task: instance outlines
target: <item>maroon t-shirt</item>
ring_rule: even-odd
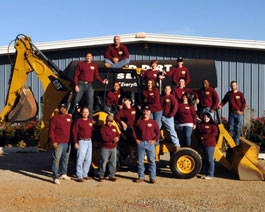
[[[158,88],[153,88],[151,91],[147,90],[143,90],[144,103],[149,106],[152,113],[155,112],[161,111],[162,109],[160,101],[160,94]]]
[[[161,97],[160,99],[161,105],[163,109],[163,115],[167,117],[171,117],[175,116],[176,113],[178,109],[178,103],[175,97],[171,94],[167,96],[166,95]]]
[[[115,116],[115,120],[120,123],[122,121],[123,121],[129,126],[134,126],[134,124],[136,116],[136,111],[134,107],[129,108],[131,109],[123,109],[118,112]]]
[[[198,92],[198,94],[200,102],[200,106],[205,107],[211,107],[211,109],[216,110],[217,107],[219,103],[219,97],[217,93],[214,88],[210,87],[206,88],[201,88]]]
[[[101,128],[100,132],[102,140],[102,148],[109,149],[115,148],[117,144],[117,142],[114,142],[114,138],[116,137],[120,138],[120,135],[116,127],[113,125],[110,127],[106,125],[103,125]]]
[[[217,126],[213,124],[207,123],[202,123],[204,124],[199,124],[197,128],[197,133],[200,140],[203,146],[210,147],[214,147],[216,146],[216,142],[217,130]]]
[[[194,106],[188,105],[190,104],[179,103],[178,111],[176,115],[177,115],[177,120],[180,124],[187,123],[193,123],[193,125],[196,125],[197,116],[196,113]]]
[[[221,104],[219,105],[224,106],[228,101],[229,103],[229,111],[232,112],[236,112],[238,110],[242,112],[244,112],[245,106],[246,106],[246,102],[244,96],[244,94],[242,92],[238,91],[235,93],[232,91],[228,91],[222,100]]]
[[[194,95],[196,99],[200,99],[199,98],[196,92],[193,91],[185,87],[186,88],[174,88],[172,93],[178,102],[181,102],[182,95],[185,93],[189,93]]]
[[[69,143],[70,137],[71,128],[72,118],[71,116],[67,114],[65,115],[55,114],[52,118],[50,122],[49,131],[49,137],[52,143]]]
[[[120,88],[117,92],[115,92],[112,90],[108,92],[106,100],[106,104],[110,105],[114,105],[112,104],[117,105],[119,102],[119,100],[121,96]]]
[[[77,85],[78,85],[78,81],[84,81],[88,83],[92,83],[94,80],[94,78],[101,82],[103,81],[101,77],[99,75],[98,68],[97,64],[93,62],[89,63],[85,62],[87,61],[83,61],[79,63],[76,68],[74,78],[74,84]]]
[[[112,45],[108,47],[105,53],[105,58],[107,58],[111,60],[112,62],[113,58],[117,58],[120,60],[118,61],[129,58],[129,54],[128,50],[126,46],[122,44],[119,44],[121,45],[117,48],[116,49],[115,45]]]
[[[83,139],[88,139],[92,137],[93,125],[92,121],[89,117],[87,120],[82,119],[84,118],[79,118],[74,124],[72,131],[73,139],[75,143],[79,142],[77,141]]]
[[[183,77],[184,79],[185,77],[185,81],[186,85],[188,85],[190,81],[190,77],[188,68],[187,68],[183,66],[182,68],[176,67],[172,67],[168,73],[167,72],[166,77],[171,77],[173,74],[173,79],[172,79],[175,84],[178,85],[179,83],[179,78]]]
[[[137,120],[136,124],[133,130],[133,136],[135,140],[146,141],[154,140],[157,141],[160,137],[160,130],[158,125],[156,121],[152,119],[147,120],[141,119],[139,120]]]
[[[154,71],[150,69],[143,72],[145,73],[142,75],[142,79],[146,81],[150,79],[153,79],[155,83],[157,80],[157,78],[160,72],[159,70],[154,70]]]

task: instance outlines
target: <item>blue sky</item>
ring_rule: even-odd
[[[258,40],[265,41],[265,0],[254,0],[250,1],[242,0],[170,0],[117,0],[113,1],[107,0],[98,0],[94,1],[86,0],[23,0],[1,1],[0,24],[0,46],[6,46],[20,33],[30,36],[35,43],[42,42],[65,40],[120,34],[124,34],[140,32],[166,34],[209,37],[228,38],[250,40]]]

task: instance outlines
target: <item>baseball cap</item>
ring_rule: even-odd
[[[181,56],[177,58],[177,62],[183,62],[183,57]]]

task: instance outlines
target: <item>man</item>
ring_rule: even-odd
[[[126,65],[129,64],[129,54],[128,50],[126,46],[120,43],[120,36],[116,36],[118,35],[114,36],[114,44],[108,47],[105,53],[105,67],[110,68],[121,68]]]
[[[106,100],[106,104],[111,105],[109,106],[119,107],[116,109],[120,109],[122,107],[119,105],[121,96],[121,91],[120,86],[118,82],[115,82],[113,86],[113,89],[108,92]]]
[[[196,92],[194,92],[191,90],[187,88],[186,87],[186,83],[184,78],[180,76],[178,84],[180,86],[176,88],[174,88],[172,93],[177,100],[179,104],[180,101],[181,103],[182,95],[185,93],[189,93],[195,97],[196,99],[196,104],[199,104],[199,98]]]
[[[106,166],[108,162],[109,165],[109,180],[115,182],[117,179],[114,177],[116,169],[116,147],[118,140],[119,142],[120,137],[119,133],[117,129],[113,124],[113,120],[114,120],[113,116],[109,115],[108,115],[106,119],[106,124],[102,126],[100,132],[102,140],[102,145],[100,157],[99,178],[99,182],[103,182],[104,179],[104,175],[106,171]]]
[[[102,79],[99,75],[98,68],[97,64],[92,61],[92,53],[88,53],[87,52],[85,61],[80,62],[77,66],[75,72],[74,78],[75,92],[74,104],[71,105],[70,111],[73,115],[76,106],[81,100],[84,95],[86,100],[86,105],[89,109],[90,113],[89,117],[92,118],[93,112],[93,111],[94,89],[92,84],[95,78],[104,84],[108,84],[108,80],[106,79],[102,80]]]
[[[59,107],[59,113],[55,114],[51,120],[50,122],[49,133],[49,137],[52,143],[53,149],[53,160],[52,167],[54,183],[56,184],[60,184],[58,173],[59,173],[59,169],[61,172],[61,178],[65,180],[70,180],[70,177],[67,176],[67,172],[69,156],[70,152],[71,146],[69,143],[70,137],[70,132],[71,128],[72,118],[69,114],[67,114],[66,106],[62,103]]]
[[[200,103],[198,106],[199,114],[200,119],[203,119],[203,115],[205,112],[209,112],[213,118],[213,114],[215,110],[216,110],[219,103],[219,97],[217,93],[214,88],[210,87],[210,84],[208,80],[206,79],[204,80],[203,81],[203,88],[201,88],[198,92]]]
[[[75,145],[75,149],[77,149],[76,173],[78,179],[75,181],[80,182],[84,182],[84,180],[89,180],[92,178],[88,177],[88,173],[90,168],[92,157],[92,144],[91,140],[93,128],[93,124],[91,119],[89,117],[88,119],[89,113],[89,109],[85,106],[82,110],[82,118],[79,118],[74,124],[72,131],[73,138]]]
[[[174,117],[178,109],[178,103],[174,96],[171,93],[171,87],[170,85],[166,85],[164,89],[164,97],[163,95],[160,99],[161,105],[163,109],[162,122],[162,126],[165,126],[166,130],[169,132],[171,140],[175,147],[175,149],[177,152],[180,148],[179,140],[177,134],[175,130],[174,121]]]
[[[165,77],[170,77],[172,76],[173,83],[178,86],[179,80],[181,77],[185,79],[186,85],[188,85],[190,81],[190,77],[188,68],[184,66],[183,67],[184,61],[182,57],[178,57],[177,60],[177,67],[172,67],[169,72],[163,71],[163,74],[167,76]]]
[[[229,103],[229,118],[228,122],[229,126],[229,134],[233,137],[236,144],[238,145],[240,141],[241,130],[242,120],[242,114],[244,111],[246,105],[246,101],[245,100],[244,95],[242,92],[238,91],[238,86],[236,81],[232,81],[231,84],[231,91],[227,92],[223,99],[222,99],[221,103],[218,107],[220,110],[228,101]],[[234,133],[234,129],[235,131],[235,136]]]
[[[138,179],[136,179],[136,182],[139,183],[144,181],[144,174],[145,168],[144,164],[145,152],[147,155],[149,168],[150,178],[150,183],[155,183],[156,173],[155,152],[155,146],[156,140],[157,142],[160,137],[160,130],[158,125],[156,121],[150,118],[151,111],[149,107],[150,106],[145,106],[144,110],[143,111],[143,119],[138,120],[133,131],[133,135],[135,140],[137,144],[138,168]]]

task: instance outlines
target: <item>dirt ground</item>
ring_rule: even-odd
[[[124,168],[117,174],[118,182],[111,182],[106,180],[102,183],[95,180],[87,181],[83,183],[78,183],[73,180],[69,181],[61,181],[61,185],[56,185],[52,183],[51,172],[51,152],[41,152],[37,153],[12,153],[0,155],[0,189],[1,193],[0,198],[0,212],[15,211],[86,211],[116,211],[191,211],[264,211],[265,205],[264,197],[265,195],[265,185],[263,181],[239,181],[237,177],[227,171],[219,165],[216,166],[216,177],[211,180],[204,180],[196,177],[188,180],[175,179],[170,172],[169,165],[167,160],[161,161],[158,167],[158,175],[156,184],[150,184],[147,182],[137,184],[132,181],[137,177],[137,173],[131,169]],[[74,177],[74,163],[70,161],[69,168],[70,176]]]

